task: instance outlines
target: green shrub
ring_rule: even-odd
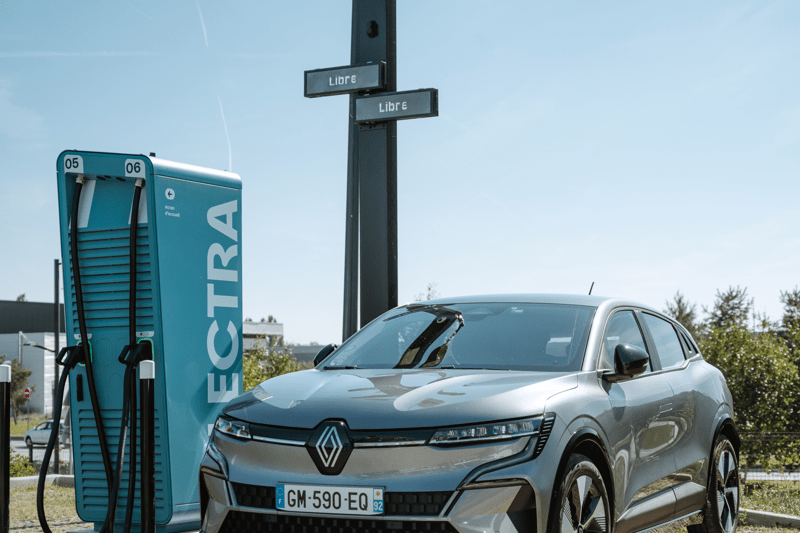
[[[33,476],[36,472],[35,468],[28,460],[25,456],[10,451],[10,477],[16,477]]]

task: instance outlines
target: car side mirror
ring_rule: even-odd
[[[337,348],[337,344],[328,344],[321,349],[317,354],[314,359],[313,364],[314,362],[314,367],[318,366],[321,362]]]
[[[615,349],[614,363],[615,365],[615,373],[609,373],[603,374],[603,379],[612,382],[628,380],[645,372],[649,361],[649,354],[644,350],[636,346],[628,344],[618,344]]]

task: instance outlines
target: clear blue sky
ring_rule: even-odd
[[[659,308],[679,290],[699,306],[712,304],[717,289],[746,285],[758,311],[780,317],[779,293],[800,283],[800,1],[575,2],[486,2],[398,0],[398,89],[439,88],[440,117],[398,123],[399,298],[407,303],[434,281],[443,296],[503,292],[586,292],[594,280],[594,294],[629,297]],[[303,71],[349,63],[351,2],[345,1],[208,1],[31,2],[0,0],[0,300],[25,293],[30,301],[52,301],[52,265],[59,252],[55,161],[62,149],[159,154],[162,158],[233,171],[243,177],[244,314],[256,320],[271,314],[284,324],[288,342],[339,342],[341,331],[346,175],[347,97],[303,98]]]

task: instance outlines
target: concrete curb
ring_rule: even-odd
[[[740,520],[747,525],[766,527],[773,527],[777,526],[784,527],[792,527],[800,529],[800,517],[782,514],[760,511],[744,509],[740,509]]]
[[[10,489],[12,490],[20,488],[37,487],[39,476],[27,476],[25,477],[18,477],[10,478]],[[72,488],[75,486],[74,481],[74,476],[70,475],[46,475],[46,483],[50,483],[58,486]]]

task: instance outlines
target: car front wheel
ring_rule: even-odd
[[[609,523],[611,515],[607,492],[601,475],[599,471],[589,458],[580,454],[573,454],[568,461],[555,501],[554,515],[551,519],[550,533],[606,533],[610,531]]]
[[[30,437],[26,437],[25,439],[25,443],[27,447],[31,447],[32,446],[32,442]]]
[[[689,533],[733,533],[738,526],[739,512],[740,488],[738,457],[736,451],[731,443],[724,435],[720,435],[714,450],[711,468],[707,499],[704,509],[704,518],[701,524],[689,526]]]

